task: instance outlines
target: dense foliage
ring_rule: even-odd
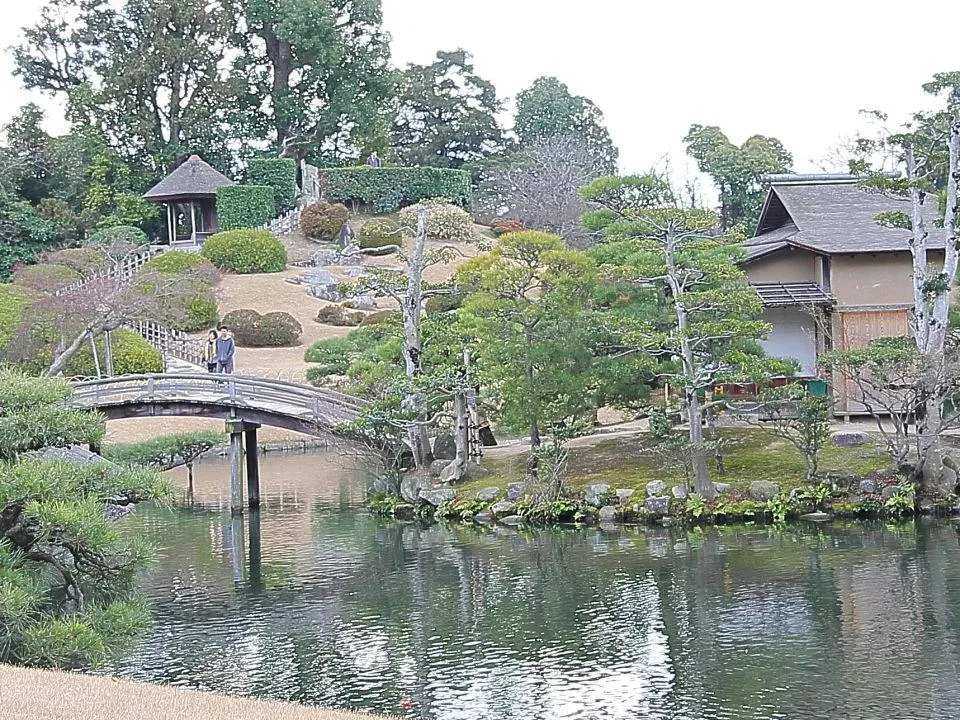
[[[285,269],[287,260],[286,250],[281,242],[269,231],[261,230],[232,230],[218,233],[210,237],[204,244],[201,254],[215,266],[222,270],[243,274],[280,272]]]
[[[297,164],[295,160],[288,158],[257,158],[249,160],[248,171],[251,183],[258,186],[269,186],[274,189],[275,211],[277,215],[282,214],[296,207],[298,194],[297,179]]]
[[[82,279],[82,275],[76,270],[65,265],[47,264],[25,266],[16,271],[11,279],[13,283],[26,289],[43,292],[55,292]]]
[[[27,293],[23,288],[10,284],[0,284],[0,351],[2,351],[13,336],[22,321],[24,312],[27,302]]]
[[[218,188],[216,206],[218,223],[221,230],[249,229],[260,227],[272,220],[276,215],[275,195],[273,187],[262,185],[236,185]]]
[[[237,346],[242,347],[289,347],[299,345],[303,326],[287,312],[273,312],[262,315],[254,310],[242,309],[228,313],[221,322],[230,328]]]
[[[119,463],[157,469],[163,471],[184,465],[191,469],[194,462],[202,455],[213,448],[223,444],[226,437],[223,433],[204,430],[199,430],[155,437],[146,441],[135,443],[111,443],[103,446],[103,454],[107,459]]]
[[[389,218],[374,218],[362,224],[358,237],[359,247],[366,249],[383,247],[393,245],[400,245],[402,241],[402,233],[399,223]]]
[[[115,375],[154,373],[161,373],[164,369],[163,357],[161,353],[137,333],[121,329],[110,332],[113,361],[113,370]],[[88,343],[75,354],[67,365],[65,374],[74,377],[97,377],[97,368],[92,349]],[[106,371],[105,335],[96,340],[97,354],[102,372]]]
[[[439,199],[430,199],[403,209],[399,214],[400,225],[412,234],[417,224],[418,211],[423,208],[427,209],[427,231],[428,237],[433,239],[460,242],[468,242],[474,239],[476,235],[472,216],[462,208]]]
[[[308,238],[322,242],[333,242],[337,240],[340,230],[349,218],[349,212],[345,205],[338,203],[317,202],[301,210],[300,221],[302,231]]]
[[[324,170],[328,182],[327,194],[331,199],[343,202],[360,203],[369,207],[376,213],[393,212],[405,204],[431,198],[441,198],[459,205],[467,205],[471,198],[471,181],[469,173],[459,170],[431,167],[393,168],[375,168],[364,166]]]
[[[207,259],[195,253],[176,251],[168,251],[153,258],[144,265],[142,272],[147,276],[155,272],[162,277],[177,278],[181,281],[184,290],[193,290],[193,293],[185,292],[159,302],[160,313],[158,319],[175,328],[189,332],[214,327],[219,317],[219,313],[213,286],[219,279],[219,272]]]
[[[147,609],[133,592],[133,580],[148,558],[148,550],[136,536],[124,532],[104,514],[107,505],[126,505],[167,496],[168,490],[160,478],[151,471],[133,470],[102,463],[86,465],[34,460],[20,454],[50,446],[98,442],[105,432],[102,420],[96,415],[67,409],[64,403],[71,391],[62,381],[31,379],[14,372],[0,370],[0,515],[0,625],[3,629],[0,661],[25,665],[71,667],[102,664],[130,645],[149,620]]]

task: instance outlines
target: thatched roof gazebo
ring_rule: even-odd
[[[211,234],[218,232],[216,209],[216,196],[218,188],[234,185],[232,181],[196,155],[192,156],[142,196],[147,200],[164,205],[166,209],[166,222],[168,233],[168,241],[171,246],[199,247]]]

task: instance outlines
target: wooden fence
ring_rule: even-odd
[[[86,285],[97,280],[108,279],[115,279],[122,283],[127,283],[159,252],[155,248],[149,248],[127,256],[116,262],[107,268],[87,276],[76,282],[55,292],[55,297],[77,291]]]

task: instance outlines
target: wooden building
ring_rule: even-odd
[[[875,219],[879,213],[893,211],[910,212],[910,202],[862,188],[856,177],[841,175],[778,176],[767,178],[772,182],[754,237],[746,241],[745,273],[765,305],[764,317],[774,328],[764,345],[770,355],[798,359],[801,379],[817,380],[817,357],[827,349],[858,349],[877,337],[902,336],[909,334],[908,316],[913,304],[912,261],[908,243],[912,235],[908,230],[880,226]],[[931,263],[942,263],[944,232],[935,226],[936,203],[930,202],[926,208]],[[863,412],[853,387],[840,382],[833,385],[838,415]]]
[[[143,196],[147,200],[163,205],[167,240],[169,246],[188,249],[200,247],[207,238],[218,231],[216,208],[217,189],[235,184],[195,154],[184,162]]]

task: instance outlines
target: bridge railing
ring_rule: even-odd
[[[219,374],[147,374],[122,376],[93,380],[83,380],[74,383],[73,405],[92,409],[108,405],[175,401],[205,403],[242,408],[247,407],[304,418],[327,424],[353,420],[369,403],[361,399],[338,392],[310,387],[289,382],[244,376]]]

